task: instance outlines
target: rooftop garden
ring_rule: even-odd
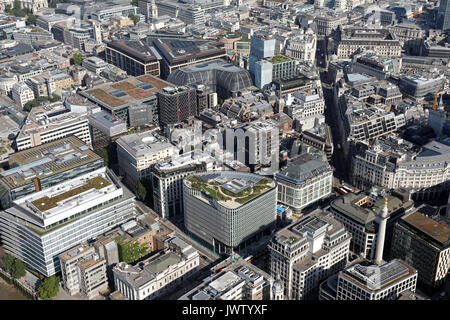
[[[104,90],[98,89],[94,89],[86,92],[90,93],[89,94],[106,103],[114,107],[120,106],[121,105],[125,103],[123,100],[113,97],[115,96],[110,95],[106,92]]]
[[[271,188],[271,180],[266,178],[261,179],[259,182],[240,191],[235,193],[224,188],[220,183],[216,181],[212,181],[208,182],[204,180],[197,176],[191,176],[185,179],[191,182],[191,187],[194,189],[201,190],[205,194],[213,198],[217,201],[231,201],[243,204],[257,197],[265,191]]]
[[[159,89],[161,89],[169,85],[165,82],[158,80],[147,75],[144,75],[137,78],[136,79],[142,82],[145,82],[150,84]]]
[[[291,60],[290,58],[280,54],[279,54],[277,55],[276,55],[269,60],[272,63],[277,63],[286,62]]]
[[[135,88],[136,87],[132,84],[126,81],[122,81],[124,82],[115,83],[110,86],[116,89],[125,91],[126,90],[130,90]]]
[[[50,198],[47,196],[42,197],[31,202],[35,207],[41,211],[46,211],[51,209],[57,207],[57,203],[64,200],[82,193],[91,189],[101,189],[112,184],[104,178],[100,176],[88,180],[84,185],[62,193]]]

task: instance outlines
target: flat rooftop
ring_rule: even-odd
[[[32,134],[49,131],[53,130],[62,126],[68,125],[87,119],[87,115],[84,111],[83,113],[73,112],[60,103],[32,108],[24,125],[23,125],[17,138],[18,139],[26,137]]]
[[[324,173],[331,172],[332,170],[329,164],[318,156],[311,154],[305,154],[300,156],[288,164],[287,168],[276,174],[276,177],[288,180],[296,184],[302,184],[308,182],[305,180],[311,179],[320,175]]]
[[[99,103],[103,106],[113,109],[120,107],[124,107],[130,104],[140,104],[151,98],[151,97],[156,95],[156,92],[163,88],[171,85],[171,84],[151,75],[145,75],[137,77],[130,77],[125,80],[113,83],[102,84],[86,91],[80,92],[80,95],[91,99]]]
[[[158,274],[162,272],[171,266],[177,264],[183,260],[178,256],[178,255],[171,251],[149,262],[145,267],[146,269],[156,276]]]
[[[103,159],[98,155],[90,150],[86,144],[75,136],[71,136],[61,139],[9,155],[13,162],[19,165],[19,166],[0,173],[0,179],[8,188],[13,189],[29,184],[34,178],[43,179],[62,172],[68,171],[77,167]]]
[[[218,201],[222,206],[230,208],[237,208],[251,200],[256,198],[275,187],[275,183],[273,180],[254,174],[242,173],[223,171],[223,172],[199,174],[190,176],[185,179],[185,183],[191,188],[202,190],[202,196],[211,197]]]
[[[158,59],[154,51],[156,49],[149,46],[142,41],[136,40],[122,40],[118,41],[114,41],[107,43],[107,46],[111,48],[119,51],[124,53],[133,58],[144,63],[157,62]]]
[[[218,46],[217,42],[209,40],[198,40],[176,39],[156,39],[152,42],[159,51],[163,57],[171,63],[186,60],[199,58],[208,56],[215,53],[225,55],[225,49]]]
[[[380,266],[375,265],[371,266],[364,266],[357,264],[341,272],[341,275],[353,281],[358,283],[370,291],[377,291],[387,287],[407,277],[417,273],[417,271],[399,259],[395,259]]]
[[[92,172],[64,182],[49,188],[44,189],[14,201],[18,205],[24,209],[37,215],[44,220],[64,214],[84,204],[92,203],[106,196],[110,196],[114,192],[121,188],[112,181],[105,168],[101,168]]]
[[[406,223],[412,226],[416,229],[424,233],[432,238],[441,244],[449,243],[450,237],[450,228],[447,224],[440,222],[435,221],[435,220],[420,213],[416,211],[409,215],[403,218]]]
[[[168,139],[164,137],[150,131],[144,131],[146,132],[137,133],[121,136],[116,142],[124,149],[129,153],[135,157],[143,156],[158,152],[167,149],[171,148],[176,149],[176,147],[171,144]]]

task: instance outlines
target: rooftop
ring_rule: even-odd
[[[275,185],[274,181],[255,174],[241,173],[229,171],[221,171],[223,172],[199,174],[189,176],[185,179],[185,183],[190,187],[202,191],[202,196],[215,199],[217,201],[223,206],[231,208],[236,208],[258,197],[264,193],[272,189]]]
[[[91,151],[87,145],[75,136],[71,136],[61,139],[22,151],[17,152],[11,155],[12,161],[20,166],[0,172],[0,180],[11,189],[14,189],[31,183],[34,178],[42,179],[92,162],[101,160],[101,157]]]
[[[85,112],[73,112],[60,103],[56,103],[48,105],[32,108],[27,118],[25,123],[22,127],[17,139],[29,136],[29,135],[47,131],[53,130],[62,126],[66,126],[86,119],[87,115]]]
[[[438,242],[442,245],[446,243],[450,244],[450,227],[446,224],[442,222],[438,222],[433,219],[422,214],[417,211],[403,218],[404,221],[416,229],[424,233]]]
[[[225,55],[225,49],[219,47],[217,42],[208,40],[198,40],[176,39],[156,39],[152,42],[159,51],[163,57],[171,63],[175,63],[181,61],[200,58],[206,56],[216,53]]]
[[[276,178],[284,179],[288,180],[297,184],[302,184],[315,177],[321,174],[331,172],[332,170],[328,163],[322,160],[320,156],[313,154],[305,154],[300,156],[290,163],[288,164],[287,168],[276,174]]]
[[[153,260],[145,266],[146,269],[156,276],[158,274],[164,271],[171,266],[177,264],[183,260],[178,256],[178,255],[173,252],[170,251],[154,260]]]
[[[353,281],[358,283],[370,291],[377,291],[385,288],[407,277],[417,273],[417,271],[402,261],[397,259],[396,259],[379,266],[375,265],[371,266],[363,266],[359,264],[354,265],[341,272],[341,275]]]
[[[143,42],[138,40],[121,40],[119,41],[113,41],[108,43],[107,46],[114,49],[118,50],[144,63],[155,62],[158,60],[153,47],[150,47]]]
[[[137,77],[130,77],[125,80],[113,83],[102,84],[86,91],[80,92],[81,95],[92,99],[99,102],[109,108],[123,107],[132,104],[140,104],[151,98],[153,96],[155,96],[157,91],[171,84],[156,77],[149,75],[144,75]]]
[[[143,156],[161,151],[162,150],[171,148],[173,149],[177,148],[171,144],[168,139],[155,133],[148,131],[137,133],[122,136],[117,140],[117,144],[119,145],[128,152],[135,157]]]

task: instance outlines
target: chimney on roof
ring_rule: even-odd
[[[35,188],[36,192],[42,191],[41,190],[41,186],[39,178],[36,177],[31,180],[33,181]]]

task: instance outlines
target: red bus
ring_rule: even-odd
[[[354,190],[348,187],[343,185],[342,188],[347,191],[353,193],[354,191]]]
[[[344,189],[342,187],[338,189],[341,193],[342,194],[348,194],[348,192]]]

